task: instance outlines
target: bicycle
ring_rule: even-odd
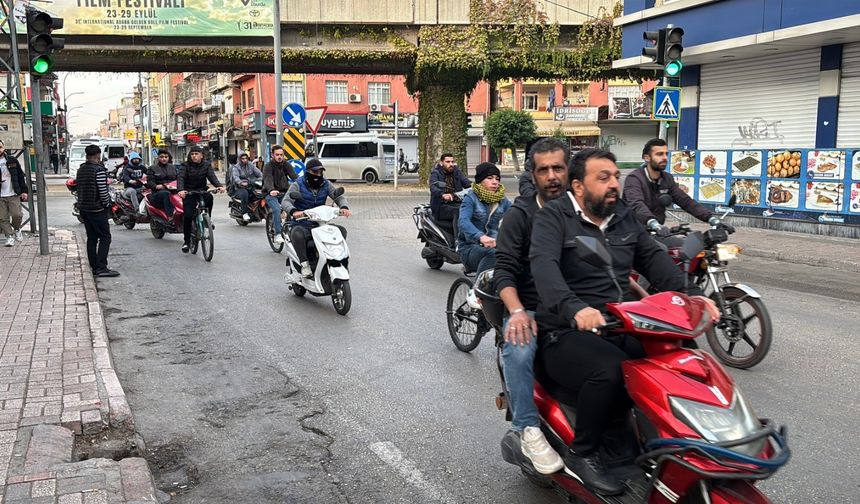
[[[268,242],[272,250],[276,253],[280,253],[284,247],[284,242],[277,243],[274,241],[276,234],[274,230],[274,216],[271,207],[267,206],[266,213],[266,230]],[[282,209],[280,215],[282,226],[282,235],[288,232],[288,224],[290,220],[286,218],[286,214]]]
[[[198,198],[193,219],[194,219],[191,232],[191,246],[190,250],[192,254],[196,254],[199,244],[202,248],[204,261],[211,262],[214,252],[214,228],[207,208],[205,204],[204,198]],[[218,190],[197,190],[195,191],[187,191],[188,195],[196,194],[201,195],[208,193],[213,194]]]
[[[469,271],[464,267],[463,272],[465,276],[457,278],[450,287],[447,300],[446,315],[449,333],[455,346],[461,351],[467,353],[477,348],[482,338],[492,327],[484,316],[482,310],[469,304],[469,293],[474,287],[474,272]]]

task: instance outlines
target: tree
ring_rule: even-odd
[[[528,112],[509,110],[499,110],[490,115],[486,122],[485,129],[488,143],[492,149],[503,149],[508,148],[512,150],[515,169],[519,171],[519,163],[516,149],[534,139],[536,135],[536,126],[534,120]]]

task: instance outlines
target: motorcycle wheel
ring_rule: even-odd
[[[433,256],[435,257],[427,258],[426,260],[428,267],[435,270],[439,270],[444,264],[444,259],[440,256]]]
[[[115,225],[121,225],[122,223],[121,214],[112,211],[111,213],[112,219]]]
[[[760,299],[748,296],[743,290],[732,287],[723,287],[723,295],[728,307],[728,313],[723,313],[720,322],[706,333],[707,340],[715,356],[726,365],[740,369],[748,369],[760,363],[768,353],[772,340],[772,323],[765,305]],[[711,295],[719,307],[716,293]],[[745,353],[740,353],[743,349],[747,349]],[[752,330],[758,331],[757,336]]]
[[[158,239],[162,239],[166,231],[162,228],[154,221],[150,221],[150,229],[152,234],[154,238]]]
[[[455,280],[449,291],[446,309],[447,322],[450,336],[457,349],[463,352],[470,352],[478,346],[486,329],[482,328],[482,314],[467,304],[467,295],[474,285],[470,279],[461,277]]]
[[[214,230],[208,213],[204,212],[202,216],[203,220],[202,236],[199,238],[202,246],[203,257],[208,263],[212,260],[214,253]]]
[[[273,216],[269,214],[266,219],[266,231],[267,239],[271,249],[276,253],[280,253],[283,249],[285,243],[275,243],[274,239],[275,235],[273,223]]]
[[[125,228],[131,230],[135,227],[136,223],[135,221],[131,220],[124,222],[123,224]]]
[[[249,223],[240,218],[236,219],[235,219],[238,225],[244,227],[248,225]]]
[[[307,293],[306,289],[302,286],[297,284],[293,284],[292,286],[292,290],[294,294],[298,297],[303,297]]]
[[[335,280],[333,284],[332,293],[332,302],[337,313],[341,315],[346,315],[351,307],[351,288],[348,280]]]

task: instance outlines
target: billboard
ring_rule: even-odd
[[[639,85],[610,85],[608,91],[608,102],[609,106],[608,115],[608,119],[651,119],[652,98],[644,93]]]
[[[66,35],[170,36],[271,36],[273,29],[273,0],[56,0],[49,4],[23,1],[16,3],[14,12],[18,32],[23,33],[26,29],[25,7],[29,2],[34,7],[64,19],[64,27],[55,33]]]

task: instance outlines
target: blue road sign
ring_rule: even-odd
[[[673,121],[680,121],[680,106],[681,88],[675,87],[668,87],[658,86],[654,88],[653,113],[653,118],[658,120]]]
[[[303,127],[307,117],[306,111],[302,105],[297,103],[290,103],[284,107],[282,114],[284,122],[290,127],[295,128],[299,128]]]
[[[289,160],[288,162],[292,167],[297,175],[297,176],[301,176],[305,170],[305,164],[300,160],[292,159],[294,160]]]

